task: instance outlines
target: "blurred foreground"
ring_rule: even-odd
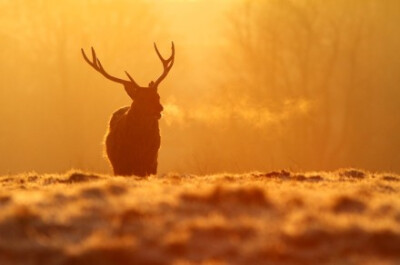
[[[115,177],[77,172],[70,172],[63,175],[38,175],[34,173],[0,177],[1,192],[0,199],[0,264],[200,264],[399,264],[400,260],[400,177],[392,174],[374,174],[348,169],[329,173],[325,172],[298,174],[289,172],[251,173],[239,175],[226,174],[202,176],[172,174],[144,179]]]

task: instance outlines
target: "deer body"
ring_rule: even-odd
[[[114,174],[119,175],[130,175],[145,176],[157,173],[157,162],[158,152],[160,145],[160,137],[158,119],[151,117],[143,117],[135,114],[130,107],[125,107],[120,109],[113,114],[109,124],[108,132],[106,136],[106,153],[113,167]]]
[[[164,73],[154,82],[150,82],[149,87],[139,87],[128,73],[126,73],[131,81],[127,81],[113,77],[107,74],[97,58],[93,48],[92,49],[93,61],[89,61],[82,49],[85,60],[93,67],[109,79],[119,83],[123,84],[126,92],[133,100],[131,106],[124,107],[114,112],[110,120],[107,134],[105,139],[106,153],[111,164],[115,175],[128,175],[147,176],[157,173],[157,167],[158,163],[157,159],[161,141],[158,121],[161,117],[161,113],[163,109],[157,89],[159,83],[165,78],[172,66],[174,61],[174,46],[172,42],[172,54],[170,58],[166,60],[162,58],[155,45],[156,51],[164,66]]]

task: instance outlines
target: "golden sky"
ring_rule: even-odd
[[[0,114],[3,121],[0,126],[0,174],[28,171],[57,172],[75,168],[100,172],[111,172],[103,154],[103,139],[109,118],[114,111],[131,103],[122,87],[105,79],[88,66],[81,57],[80,49],[94,46],[105,68],[115,76],[124,77],[125,69],[143,86],[158,77],[163,69],[151,45],[156,41],[161,52],[166,55],[170,52],[170,41],[176,44],[176,59],[174,67],[160,87],[161,100],[165,108],[160,124],[162,141],[159,158],[159,173],[177,171],[190,173],[233,172],[287,168],[302,170],[319,170],[350,166],[374,170],[399,171],[400,125],[398,111],[400,81],[397,74],[399,59],[398,1],[358,0],[319,1],[293,0],[180,1],[74,0],[67,1],[31,0],[2,0],[0,4],[0,74]]]

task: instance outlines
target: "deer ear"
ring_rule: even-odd
[[[129,96],[132,100],[135,100],[137,92],[137,88],[138,89],[134,84],[130,83],[125,83],[124,86],[125,90]]]
[[[148,89],[155,90],[153,91],[157,92],[157,85],[152,81],[151,81],[148,86]]]

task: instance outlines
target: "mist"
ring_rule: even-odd
[[[342,167],[357,167],[373,171],[400,171],[400,138],[399,91],[400,39],[398,10],[400,5],[397,0],[333,0],[323,1],[311,0],[213,1],[209,0],[183,1],[71,0],[67,1],[23,0],[0,0],[0,113],[2,121],[0,128],[0,174],[31,171],[44,172],[62,172],[73,168],[108,173],[112,172],[104,155],[103,140],[109,118],[116,109],[131,103],[122,86],[105,79],[84,62],[80,49],[89,50],[92,45],[107,71],[123,79],[125,69],[143,86],[156,79],[163,71],[153,47],[155,41],[163,54],[169,55],[172,40],[176,49],[175,65],[158,89],[165,109],[161,121],[161,147],[158,161],[160,174],[173,171],[197,174],[228,172],[260,171],[286,168],[294,170],[331,170]]]

